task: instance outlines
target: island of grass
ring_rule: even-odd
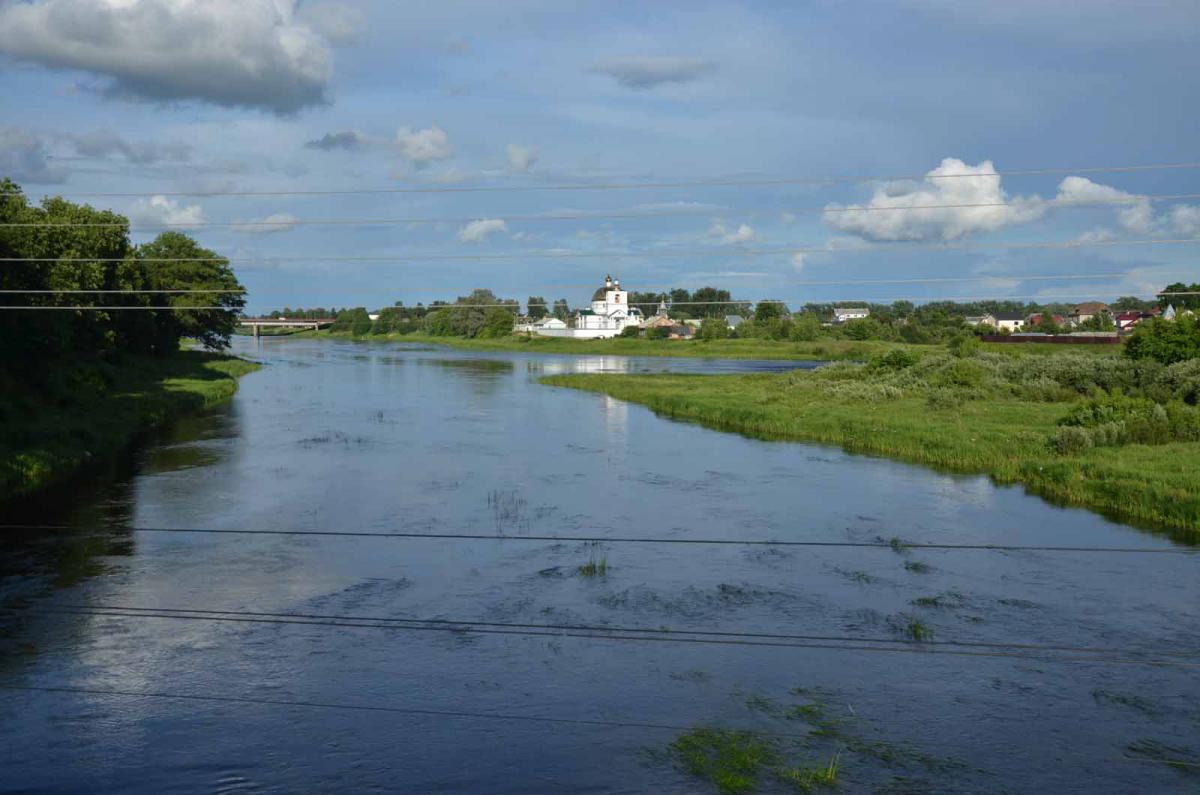
[[[237,389],[238,378],[258,368],[257,364],[233,356],[186,349],[168,356],[130,355],[84,363],[56,370],[49,382],[33,384],[14,379],[5,385],[5,400],[0,406],[0,503],[22,497],[62,481],[96,463],[113,458],[140,437],[184,415],[194,413],[231,397]]]
[[[1065,353],[1043,356],[1013,356],[970,348],[954,354],[933,348],[921,355],[905,349],[876,356],[866,363],[839,363],[812,371],[743,375],[566,375],[546,377],[543,383],[592,391],[644,405],[662,415],[761,438],[837,444],[850,451],[885,456],[958,472],[987,473],[998,483],[1017,483],[1057,503],[1089,508],[1115,520],[1168,531],[1175,540],[1200,543],[1200,422],[1195,404],[1200,396],[1200,358],[1165,366],[1155,361]]]

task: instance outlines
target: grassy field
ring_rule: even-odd
[[[941,350],[941,345],[917,345],[895,342],[823,339],[807,342],[754,339],[698,340],[651,340],[636,338],[619,338],[600,340],[587,340],[519,335],[488,339],[472,339],[414,334],[367,335],[353,338],[349,333],[323,330],[298,332],[288,336],[312,339],[329,338],[428,344],[480,351],[505,351],[556,354],[743,359],[861,361],[894,349]],[[1011,355],[1053,354],[1062,352],[1065,346],[1033,343],[1020,345],[985,343],[983,349]],[[1115,355],[1120,353],[1120,345],[1079,345],[1070,349],[1093,355]]]
[[[806,373],[707,376],[685,375],[570,375],[546,377],[543,383],[597,392],[645,405],[661,415],[760,438],[834,444],[853,452],[883,456],[957,472],[989,474],[997,483],[1021,483],[1030,491],[1060,504],[1085,507],[1120,521],[1168,531],[1175,540],[1200,543],[1200,442],[1176,442],[1153,446],[1138,444],[1095,448],[1064,455],[1053,452],[1047,443],[1073,402],[1045,402],[1004,394],[938,405],[929,394],[944,389],[882,388],[874,395],[869,380],[845,386],[822,377],[820,370]]]
[[[177,418],[230,398],[237,389],[237,378],[259,368],[254,363],[231,356],[188,350],[169,358],[127,356],[117,363],[98,363],[57,374],[53,382],[38,388],[8,389],[0,414],[0,503],[59,482],[91,464],[112,457],[133,443],[138,437]]]

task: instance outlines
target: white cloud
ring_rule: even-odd
[[[1080,177],[1073,176],[1065,178],[1060,184],[1057,199],[1065,203],[1111,202],[1120,203],[1116,210],[1116,219],[1119,226],[1128,232],[1140,235],[1157,235],[1175,233],[1190,236],[1200,235],[1200,206],[1183,204],[1174,206],[1169,212],[1155,213],[1152,203],[1147,197],[1130,193]],[[1105,240],[1114,239],[1116,235],[1112,230],[1101,227],[1084,234],[1079,240]]]
[[[442,129],[435,125],[427,129],[415,130],[409,127],[401,127],[396,133],[396,142],[401,155],[416,167],[421,168],[434,161],[449,159],[455,153],[447,135]]]
[[[1038,196],[1010,198],[1000,185],[1001,180],[990,160],[971,166],[958,159],[946,158],[919,183],[909,181],[885,183],[876,189],[870,201],[864,205],[828,205],[822,219],[830,227],[869,239],[890,241],[953,240],[975,233],[997,231],[1011,225],[1031,221],[1044,215],[1045,204]],[[938,205],[967,205],[992,205],[994,206],[948,207]]]
[[[533,148],[511,143],[507,145],[507,153],[509,168],[512,172],[524,173],[529,171],[537,161],[537,152]]]
[[[500,219],[480,219],[472,221],[459,230],[458,237],[459,241],[474,243],[483,241],[495,233],[507,232],[508,228],[504,220]]]
[[[17,127],[0,127],[0,177],[9,177],[19,182],[29,182],[39,184],[61,183],[65,178],[65,170],[52,164],[44,141],[32,133]]]
[[[728,245],[745,243],[750,242],[756,239],[756,233],[754,229],[745,223],[740,224],[736,230],[730,232],[723,222],[715,222],[708,232],[709,236],[720,238],[721,244]]]
[[[1200,206],[1192,205],[1179,205],[1173,208],[1170,216],[1173,228],[1178,233],[1189,236],[1200,236]]]
[[[347,4],[332,2],[304,2],[296,11],[296,17],[314,31],[334,43],[341,45],[354,43],[365,24],[365,17],[361,9]]]
[[[128,215],[135,224],[182,226],[205,223],[205,217],[201,207],[197,205],[182,205],[177,200],[161,195],[155,195],[148,200],[140,199],[132,206]]]
[[[695,81],[715,68],[715,64],[703,59],[690,57],[647,56],[630,56],[610,59],[592,67],[591,71],[607,74],[617,80],[623,86],[636,90],[647,89],[666,83],[683,83]]]
[[[268,234],[289,231],[295,228],[298,218],[288,213],[275,213],[260,219],[239,222],[240,226],[234,227],[234,231],[247,234]]]
[[[795,272],[801,272],[805,266],[807,257],[805,253],[801,252],[794,252],[791,257],[791,261]]]
[[[79,69],[107,77],[106,94],[167,102],[194,99],[221,105],[259,108],[286,115],[326,101],[325,93],[333,72],[333,56],[326,36],[315,30],[312,15],[296,13],[296,0],[36,0],[0,5],[0,50],[17,58],[57,69]]]

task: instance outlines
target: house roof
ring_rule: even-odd
[[[997,321],[1022,321],[1026,318],[1022,313],[1014,312],[999,312],[991,314]]]
[[[725,319],[727,326],[735,327],[739,325],[744,322],[744,318],[739,315],[726,315]]]
[[[1086,302],[1075,306],[1073,312],[1075,314],[1098,314],[1109,310],[1108,305],[1102,302]]]

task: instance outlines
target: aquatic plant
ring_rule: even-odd
[[[709,728],[697,728],[683,734],[671,744],[671,750],[688,773],[713,783],[721,793],[740,793],[755,789],[761,771],[777,759],[778,751],[773,741],[756,732]]]
[[[776,772],[781,781],[790,784],[798,790],[804,792],[810,792],[817,787],[836,787],[839,767],[840,754],[835,754],[827,765],[819,767],[793,767],[781,768]]]

